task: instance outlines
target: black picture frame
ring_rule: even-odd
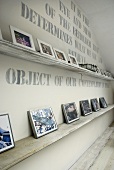
[[[90,114],[92,114],[92,110],[90,105],[89,100],[82,100],[81,102],[80,100],[80,104],[81,114],[82,116],[86,116]]]
[[[61,105],[62,109],[65,119],[66,123],[71,123],[79,119],[79,112],[78,114],[77,108],[75,102],[73,102],[64,104]]]
[[[12,148],[14,148],[15,145],[13,135],[10,121],[9,114],[7,113],[2,113],[4,114],[0,114],[0,153],[1,153],[8,150]]]
[[[92,111],[96,112],[100,110],[100,106],[98,101],[97,98],[94,98],[89,101],[91,101],[91,105]]]
[[[99,103],[101,108],[107,108],[108,106],[108,105],[104,97],[100,97],[99,99]]]
[[[35,138],[38,138],[51,132],[57,129],[58,128],[57,125],[53,112],[51,107],[47,108],[41,109],[37,109],[28,111],[28,114],[30,122],[34,135]]]

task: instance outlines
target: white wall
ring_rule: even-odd
[[[78,110],[80,113],[79,101],[86,99],[90,100],[92,98],[98,98],[104,96],[106,99],[107,103],[113,104],[113,97],[110,82],[90,77],[83,76],[82,80],[85,80],[85,84],[82,85],[81,81],[81,75],[67,70],[61,69],[56,68],[27,61],[7,56],[1,55],[0,59],[1,59],[0,65],[1,81],[1,90],[2,100],[0,106],[2,112],[9,112],[10,114],[14,136],[14,138],[16,141],[25,137],[29,136],[31,133],[28,120],[27,113],[28,110],[36,108],[43,108],[51,106],[53,110],[57,123],[60,124],[63,122],[63,118],[61,108],[61,104],[71,102],[75,102]],[[22,82],[22,76],[20,72],[20,83],[18,83],[19,78],[17,73],[17,69],[25,72],[25,76],[23,79],[28,80],[29,75],[29,71],[36,72],[40,74],[45,73],[46,75],[50,75],[49,83],[44,77],[42,80],[44,85],[41,85],[41,81],[39,81],[39,85],[33,85],[33,83],[28,85]],[[62,79],[61,85],[56,84],[55,81],[58,76],[63,78]],[[73,78],[76,80],[76,84],[69,84],[69,78]],[[97,82],[101,83],[99,87],[95,87]],[[92,82],[94,84],[88,84]],[[12,76],[14,72],[14,77]],[[21,128],[20,126],[21,123]]]
[[[0,12],[2,17],[0,18],[2,34],[3,34],[3,38],[7,40],[12,41],[11,35],[10,32],[9,25],[11,25],[32,35],[35,45],[35,46],[38,51],[38,47],[36,39],[38,39],[37,38],[52,45],[52,46],[65,52],[66,57],[68,53],[71,53],[76,56],[76,57],[80,62],[84,62],[88,63],[97,64],[100,68],[104,68],[104,64],[102,60],[102,56],[100,54],[100,50],[97,45],[94,35],[94,34],[91,29],[89,21],[86,15],[75,2],[74,0],[67,1],[65,0],[59,1],[54,1],[50,0],[46,1],[39,0],[39,1],[35,0],[33,1],[27,0],[19,1],[11,0],[6,3],[6,1],[2,0],[0,2]],[[80,32],[89,43],[90,41],[91,47],[85,43],[81,40],[80,39]],[[75,46],[75,41],[78,42],[78,47]],[[90,54],[87,53],[88,49],[90,52]],[[95,45],[95,47],[93,50],[93,45]],[[77,37],[76,34],[76,30],[77,32]],[[16,8],[12,8],[12,6],[14,7]]]
[[[81,75],[75,72],[70,71],[62,69],[44,65],[15,58],[1,54],[0,57],[0,92],[1,96],[0,103],[0,113],[7,112],[10,114],[11,123],[15,142],[16,141],[31,135],[31,130],[28,119],[27,114],[28,110],[33,108],[43,108],[51,106],[53,110],[57,124],[63,123],[63,117],[61,109],[61,104],[69,102],[76,102],[76,105],[79,112],[80,113],[79,101],[85,99],[89,100],[93,98],[98,98],[104,96],[108,104],[113,104],[113,93],[111,85],[109,81],[99,79],[91,77],[85,76],[82,77],[82,81],[80,81]],[[72,31],[67,30],[60,25],[59,14],[61,14],[71,25],[71,30],[74,25],[72,22],[73,17],[77,13],[72,11],[70,5],[72,1],[60,1],[69,9],[71,18],[69,19],[59,8],[59,1],[55,1],[48,0],[48,2],[39,0],[39,1],[34,0],[34,1],[23,0],[23,3],[27,5],[32,9],[54,24],[63,31],[71,36],[73,44],[69,44],[59,38],[55,37],[45,30],[21,16],[22,8],[20,0],[17,1],[13,0],[5,1],[1,0],[0,3],[0,20],[2,33],[5,40],[12,41],[9,26],[10,25],[14,26],[33,35],[33,40],[34,40],[36,49],[38,49],[36,38],[38,38],[65,52],[66,56],[69,52],[69,49],[76,52],[77,60],[79,53],[85,61],[99,65],[102,68],[104,68],[104,64],[100,62],[101,55],[95,52],[96,54],[96,59],[87,55],[87,45],[86,45],[73,35]],[[81,128],[75,132],[46,148],[15,166],[10,170],[17,169],[34,169],[38,168],[40,170],[50,169],[51,170],[65,170],[69,168],[81,155],[103,132],[113,120],[113,112],[111,111],[98,118],[87,125]],[[28,76],[30,71],[35,72],[40,74],[50,75],[49,81],[45,78],[42,79],[43,83],[40,81],[38,85],[31,84],[27,85]],[[56,12],[54,18],[52,18],[46,14],[45,7],[46,3],[52,7]],[[76,40],[85,46],[86,52],[84,53],[74,47],[74,42]],[[61,85],[55,81],[56,79],[62,77]],[[68,79],[75,79],[76,83],[69,83]],[[22,79],[22,72],[26,73],[25,74],[23,83]],[[95,44],[93,37],[89,40]],[[83,20],[78,18],[83,25]],[[80,33],[84,30],[79,29]],[[93,50],[91,47],[91,53]],[[87,28],[90,30],[90,27]],[[20,77],[19,74],[19,70],[20,72]],[[20,82],[17,81],[20,79]],[[99,81],[99,85],[97,84]],[[77,10],[77,4],[76,7]]]

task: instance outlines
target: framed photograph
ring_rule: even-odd
[[[92,113],[92,109],[91,108],[88,100],[83,100],[81,101],[80,102],[81,114],[84,116],[88,115]]]
[[[78,63],[76,57],[69,54],[68,55],[69,59],[71,64],[77,66],[78,66]]]
[[[100,97],[102,98],[99,98],[100,107],[103,108],[107,108],[108,106],[108,105],[104,97]]]
[[[0,30],[0,39],[2,40],[3,39],[1,29]]]
[[[5,151],[14,147],[14,142],[13,135],[10,122],[9,115],[10,114],[0,114],[0,153],[1,153]]]
[[[39,47],[39,49],[41,54],[44,54],[50,57],[54,57],[55,59],[55,56],[51,45],[44,42],[38,39],[37,40]]]
[[[62,109],[66,122],[66,123],[70,123],[75,121],[79,119],[79,115],[77,111],[76,105],[73,101],[72,103],[62,104],[61,107],[62,105]]]
[[[53,48],[54,50],[55,55],[58,60],[63,62],[68,63],[67,59],[64,52],[59,50],[55,48]]]
[[[100,110],[100,106],[98,101],[97,98],[93,98],[95,99],[91,99],[91,101],[92,111],[96,112]]]
[[[12,35],[13,43],[22,47],[24,47],[28,49],[36,51],[35,50],[35,48],[34,43],[32,37],[33,36],[21,30],[10,25],[11,35]]]
[[[53,114],[52,108],[50,106],[49,108],[39,109],[34,110],[30,110],[28,113],[31,125],[35,138],[41,137],[42,136],[53,131],[57,129],[57,124]]]

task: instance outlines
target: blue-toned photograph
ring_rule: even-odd
[[[29,116],[33,131],[36,138],[48,133],[57,129],[57,125],[55,119],[51,108],[46,108],[44,109],[34,110],[29,112]]]
[[[0,153],[9,149],[13,147],[14,147],[14,143],[13,136],[10,123],[9,116],[8,114],[1,114],[0,117]]]

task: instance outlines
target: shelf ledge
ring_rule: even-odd
[[[15,148],[12,149],[5,152],[0,155],[0,170],[6,170],[10,168],[20,162],[29,157],[48,146],[61,139],[73,132],[74,132],[85,125],[102,115],[114,108],[114,105],[109,105],[108,107],[97,112],[93,112],[93,113],[85,117],[84,116],[80,116],[80,119],[70,124],[66,124],[64,123],[60,125],[59,125],[57,130],[48,134],[37,139],[36,139],[31,136],[23,139],[16,142],[15,143]]]
[[[76,65],[76,66],[69,63],[60,62],[60,61],[55,58],[52,58],[42,54],[36,51],[30,50],[23,47],[21,47],[17,45],[16,45],[11,42],[4,40],[0,40],[0,53],[5,55],[21,59],[27,60],[33,62],[39,63],[47,65],[55,66],[60,68],[69,70],[75,72],[85,75],[90,75],[88,76],[96,77],[102,79],[109,80],[111,80],[109,81],[114,80],[113,78],[99,74],[100,73],[93,72],[89,70],[83,68]]]

